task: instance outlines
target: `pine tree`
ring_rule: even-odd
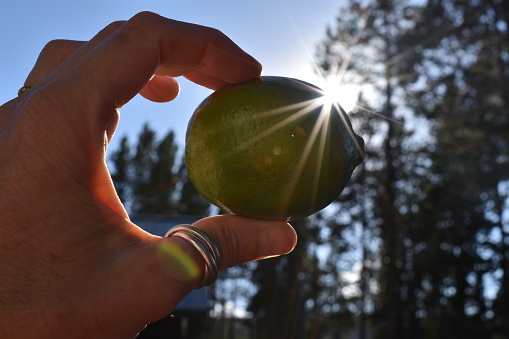
[[[305,338],[308,330],[309,323],[313,321],[317,315],[307,312],[306,301],[313,300],[313,295],[319,294],[312,290],[312,284],[316,282],[311,280],[313,277],[312,272],[318,268],[316,262],[308,254],[309,242],[310,238],[308,232],[312,226],[308,219],[302,219],[291,222],[299,236],[299,242],[292,253],[280,258],[263,260],[258,262],[253,272],[252,279],[257,288],[256,294],[251,298],[248,310],[252,312],[254,317],[254,338]]]
[[[436,199],[435,205],[427,211],[435,215],[438,232],[437,254],[444,262],[444,271],[434,273],[429,293],[440,300],[430,317],[444,322],[437,321],[436,333],[445,333],[452,328],[465,337],[486,337],[497,334],[502,337],[509,337],[509,327],[504,319],[508,317],[508,244],[507,220],[503,220],[507,209],[508,191],[500,188],[507,182],[509,173],[508,152],[509,103],[507,98],[509,74],[509,58],[507,2],[501,1],[478,2],[474,1],[457,2],[445,1],[429,1],[425,14],[415,29],[422,35],[435,36],[424,47],[420,57],[412,66],[421,71],[421,79],[427,86],[413,94],[414,103],[433,121],[437,141],[433,153],[434,187],[429,190],[429,197]],[[487,290],[498,289],[496,300],[486,298]],[[487,279],[498,280],[497,284],[486,285]],[[426,206],[432,206],[428,198]]]
[[[179,214],[187,215],[204,216],[208,216],[210,213],[210,209],[211,205],[196,189],[191,181],[188,176],[185,165],[184,157],[182,157],[180,168],[178,172],[178,176],[180,184],[180,197],[178,201],[178,208]]]
[[[171,130],[165,136],[157,145],[155,153],[155,159],[152,167],[150,170],[150,180],[144,186],[146,200],[143,204],[143,208],[140,208],[139,213],[165,214],[175,214],[177,211],[175,192],[176,191],[177,179],[175,172],[175,160],[177,148],[174,139],[174,134]]]
[[[405,310],[408,300],[400,293],[404,288],[408,289],[410,285],[406,278],[404,240],[406,236],[405,226],[401,221],[401,213],[406,207],[407,196],[412,193],[402,189],[402,182],[410,181],[409,174],[401,170],[402,163],[411,168],[414,162],[407,155],[413,146],[409,141],[413,131],[404,131],[404,116],[395,112],[406,110],[399,95],[403,90],[402,79],[408,78],[402,60],[412,49],[414,45],[399,38],[410,30],[413,18],[418,14],[418,10],[408,6],[405,1],[388,1],[364,3],[352,1],[348,8],[342,10],[335,28],[328,30],[326,38],[318,51],[317,59],[321,72],[327,77],[337,78],[344,83],[362,81],[363,97],[355,113],[367,117],[363,120],[352,115],[354,125],[366,140],[366,158],[364,168],[360,169],[336,204],[339,212],[331,221],[332,234],[337,235],[330,240],[333,253],[342,253],[330,259],[329,270],[339,276],[349,262],[360,262],[359,279],[351,283],[353,290],[362,291],[359,303],[354,295],[349,299],[338,295],[337,304],[352,309],[361,321],[361,334],[365,332],[367,312],[376,312],[379,331],[390,338],[402,338],[409,329],[405,326],[408,315]],[[375,297],[370,287],[375,281],[381,292]],[[359,306],[352,308],[352,302]],[[357,234],[353,240],[351,234]]]
[[[127,136],[123,136],[120,141],[119,149],[111,154],[110,159],[113,165],[112,173],[112,179],[114,183],[117,193],[121,201],[125,205],[129,205],[131,197],[130,186],[130,175],[131,155],[131,151],[129,143]]]
[[[132,161],[133,175],[131,179],[131,184],[133,192],[133,197],[132,212],[137,213],[144,213],[147,204],[151,197],[151,173],[156,161],[156,132],[145,123],[138,137],[138,142],[136,145],[136,150]]]
[[[118,194],[130,213],[169,214],[178,214],[177,202],[179,181],[176,171],[176,164],[175,164],[177,148],[173,131],[168,132],[161,140],[157,140],[156,132],[145,123],[140,133],[134,152],[130,148],[127,137],[122,137],[118,151],[112,151],[110,159],[113,165],[112,177]]]

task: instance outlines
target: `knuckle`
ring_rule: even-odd
[[[61,62],[74,51],[84,43],[80,41],[71,40],[57,39],[48,42],[44,47],[41,52],[38,60],[39,64],[40,62],[54,66],[58,65]]]
[[[212,27],[208,27],[210,32],[210,35],[216,38],[221,40],[224,39],[229,39],[225,33],[224,33],[219,29]]]
[[[124,43],[129,43],[133,41],[133,40],[137,41],[149,39],[153,30],[153,26],[160,16],[156,14],[151,12],[146,11],[138,13],[129,19],[128,21],[122,22],[120,26],[113,26],[117,28],[115,32],[118,40]],[[119,25],[118,23],[114,23],[111,25]]]
[[[220,45],[227,43],[230,39],[228,36],[219,29],[213,27],[207,26],[202,26],[200,27],[204,30],[202,32],[203,36],[207,38],[208,42],[213,44]]]
[[[127,21],[116,21],[107,25],[103,30],[106,34],[110,34],[116,31],[123,26],[126,22]]]
[[[224,227],[221,235],[223,240],[223,243],[225,247],[223,250],[227,256],[223,258],[225,267],[231,267],[236,265],[245,260],[243,253],[246,249],[242,247],[242,242],[239,236],[238,232],[236,232],[234,227]]]
[[[60,39],[56,39],[48,42],[44,47],[41,52],[41,55],[49,55],[57,53],[62,49],[68,45],[68,40]]]
[[[161,16],[155,13],[148,11],[143,11],[134,15],[128,22],[129,23],[140,24],[145,25],[153,22],[157,20],[160,20]]]

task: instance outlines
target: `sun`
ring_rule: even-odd
[[[320,85],[324,93],[324,100],[330,104],[339,103],[340,105],[347,113],[353,111],[357,104],[357,103],[361,89],[359,85],[353,84],[342,84],[338,81],[331,79],[322,81],[324,82]]]

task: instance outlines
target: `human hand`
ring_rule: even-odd
[[[54,41],[45,47],[25,83],[31,90],[0,107],[0,258],[0,326],[3,338],[120,338],[133,337],[148,324],[170,313],[182,298],[199,283],[203,270],[196,275],[175,254],[181,251],[201,269],[204,260],[187,241],[177,237],[161,238],[148,234],[131,223],[114,189],[106,164],[106,151],[119,119],[118,110],[138,93],[153,101],[170,101],[178,95],[178,85],[174,78],[181,75],[207,88],[218,89],[226,84],[249,80],[260,75],[261,66],[218,30],[170,20],[151,13],[140,13],[128,21],[112,23],[88,42]],[[235,216],[219,216],[200,220],[195,224],[209,234],[219,248],[223,269],[245,262],[286,253],[292,250],[296,242],[295,232],[287,223],[253,220]]]

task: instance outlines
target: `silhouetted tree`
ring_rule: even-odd
[[[367,141],[367,158],[359,186],[354,179],[338,202],[337,224],[344,232],[331,241],[331,247],[345,250],[356,247],[342,245],[339,241],[358,224],[365,234],[362,252],[371,255],[373,265],[361,254],[364,269],[368,263],[376,269],[367,272],[366,276],[376,278],[373,312],[367,315],[379,330],[380,336],[426,338],[507,336],[507,289],[508,228],[507,223],[508,129],[508,53],[507,4],[502,1],[436,1],[420,6],[402,1],[386,1],[374,3],[352,1],[347,9],[341,10],[336,29],[329,29],[325,40],[318,50],[319,67],[326,76],[339,76],[344,81],[364,80],[366,102],[362,104],[369,115],[372,110],[386,119],[370,125],[369,120],[357,126]],[[408,129],[402,117],[430,126],[432,135],[425,142],[423,133]],[[362,274],[357,287],[366,294],[367,281]],[[335,255],[330,266],[345,261],[345,256]],[[497,299],[486,296],[496,291]],[[380,242],[379,251],[372,245]]]
[[[112,152],[110,159],[113,166],[112,173],[112,178],[117,193],[122,203],[127,204],[131,196],[130,188],[130,177],[131,155],[131,151],[129,143],[127,136],[123,136],[120,141],[118,150]]]
[[[201,216],[209,215],[210,204],[197,192],[187,176],[183,158],[181,164],[177,165],[176,156],[178,148],[172,131],[168,132],[161,140],[157,139],[156,132],[146,123],[139,134],[137,144],[131,147],[126,136],[122,137],[118,150],[113,150],[110,157],[110,162],[112,166],[112,178],[120,198],[130,213],[171,214],[183,214]]]
[[[186,170],[184,157],[183,156],[181,163],[178,173],[179,183],[180,181],[180,196],[178,204],[178,210],[179,214],[202,216],[206,216],[210,214],[211,204],[198,192],[193,184],[189,178]]]

